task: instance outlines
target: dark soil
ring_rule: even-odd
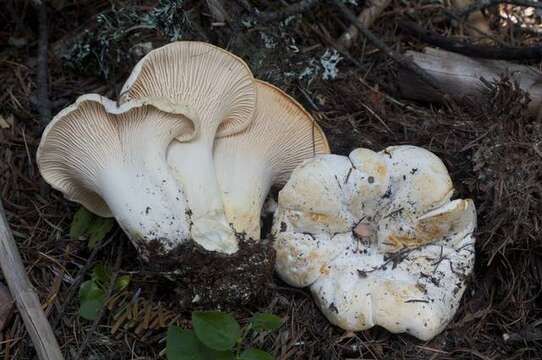
[[[346,154],[360,145],[378,151],[389,145],[408,144],[423,146],[442,158],[450,171],[458,197],[474,199],[478,212],[477,265],[456,317],[442,334],[428,342],[374,328],[346,338],[341,330],[327,323],[307,291],[289,287],[269,274],[273,256],[267,245],[247,246],[239,258],[206,257],[195,248],[183,254],[186,267],[171,281],[155,273],[162,268],[142,263],[123,236],[114,239],[99,252],[95,261],[112,267],[119,252],[118,241],[124,241],[120,274],[131,275],[130,287],[110,298],[107,311],[95,333],[90,333],[91,322],[79,318],[77,293],[70,290],[80,268],[86,264],[90,253],[84,241],[69,240],[69,224],[77,207],[43,183],[36,166],[35,153],[42,129],[38,116],[36,83],[38,30],[37,15],[29,0],[5,0],[0,11],[0,114],[5,121],[0,121],[0,194],[28,273],[51,320],[61,319],[55,331],[67,359],[73,358],[83,338],[90,338],[85,359],[157,359],[164,348],[165,331],[170,322],[189,327],[191,308],[232,309],[237,319],[244,323],[254,311],[271,311],[285,319],[280,331],[248,339],[249,343],[272,352],[277,359],[540,359],[542,355],[542,122],[527,115],[528,97],[507,79],[487,85],[487,98],[482,101],[449,102],[442,105],[411,102],[400,97],[397,63],[362,38],[348,51],[342,51],[336,78],[324,78],[324,63],[328,64],[336,41],[349,23],[328,0],[301,15],[258,24],[256,11],[277,11],[293,1],[224,0],[229,19],[224,26],[215,22],[205,1],[176,0],[159,1],[49,0],[49,53],[50,97],[54,115],[83,93],[98,93],[115,99],[132,66],[150,47],[155,48],[174,39],[210,41],[235,53],[247,60],[257,78],[269,81],[291,94],[313,114],[326,133],[334,153]],[[463,36],[441,2],[421,0],[394,0],[370,29],[394,50],[421,49],[426,45],[399,30],[401,20],[408,20],[445,35]],[[0,354],[5,359],[33,359],[33,349],[18,313],[4,329]],[[539,42],[540,37],[527,28],[517,27],[493,9],[486,11],[497,40],[510,46],[527,46]],[[357,0],[347,6],[357,14],[369,1]],[[524,19],[539,27],[541,22],[537,14]],[[60,314],[60,306],[67,302],[67,310]],[[540,69],[540,61],[528,63]],[[226,271],[239,265],[242,271]],[[191,303],[197,294],[200,301]]]
[[[157,255],[150,253],[150,261],[137,266],[143,271],[147,271],[157,277],[163,277],[169,280],[164,288],[173,289],[178,306],[183,310],[191,310],[197,308],[215,308],[225,310],[236,310],[250,306],[264,306],[269,303],[275,258],[275,252],[268,242],[256,242],[241,238],[239,251],[232,255],[228,256],[219,253],[207,251],[191,242],[186,245],[179,246],[166,255]]]

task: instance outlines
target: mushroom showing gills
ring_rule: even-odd
[[[285,281],[294,286],[301,287],[309,286],[321,310],[332,323],[347,330],[359,331],[379,325],[395,333],[405,332],[424,340],[430,339],[442,331],[455,314],[465,287],[465,282],[474,265],[474,241],[473,234],[476,224],[476,212],[471,200],[451,200],[453,189],[447,170],[438,157],[426,150],[412,146],[396,146],[377,153],[367,149],[357,149],[348,156],[323,155],[307,161],[295,170],[287,184],[280,193],[273,226],[277,256],[276,270]]]
[[[329,146],[322,130],[300,104],[276,87],[262,81],[257,81],[257,106],[256,115],[248,129],[241,133],[217,139],[215,144],[214,158],[218,181],[223,194],[223,200],[227,219],[232,223],[236,232],[245,233],[253,239],[260,239],[260,214],[266,197],[273,183],[283,185],[297,165],[317,154],[329,153]]]
[[[192,218],[193,224],[191,234],[195,242],[207,250],[230,254],[235,253],[238,248],[238,242],[225,216],[221,195],[216,177],[212,155],[213,142],[216,136],[225,136],[240,132],[248,127],[253,118],[256,106],[256,90],[253,77],[247,65],[239,58],[224,50],[209,44],[197,42],[176,42],[150,52],[137,64],[122,90],[121,101],[146,97],[165,97],[176,103],[184,104],[194,110],[196,116],[191,119],[200,129],[199,136],[190,142],[173,141],[168,151],[168,161],[185,190],[188,202],[193,214]]]
[[[165,100],[152,98],[126,102],[121,106],[110,100],[95,94],[82,96],[72,105],[57,114],[44,131],[37,153],[37,162],[42,176],[54,188],[62,192],[68,199],[79,203],[102,218],[114,216],[142,255],[147,258],[152,247],[153,253],[164,254],[189,239],[189,217],[184,192],[175,180],[166,160],[167,147],[174,138],[191,139],[195,134],[194,124],[190,120],[193,116],[188,108],[172,104]]]

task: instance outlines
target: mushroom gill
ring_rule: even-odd
[[[166,161],[166,151],[173,138],[191,139],[196,134],[191,110],[183,106],[173,104],[164,99],[151,98],[129,101],[119,106],[114,102],[97,94],[83,95],[72,105],[57,114],[44,131],[37,153],[37,162],[42,176],[54,188],[60,191],[70,200],[80,203],[91,211],[103,217],[114,217],[144,257],[148,255],[148,245],[158,239],[162,245],[160,251],[166,252],[185,242],[189,235],[189,225],[190,221],[183,189],[176,181]]]

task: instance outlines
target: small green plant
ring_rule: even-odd
[[[101,264],[96,264],[92,270],[91,279],[82,283],[79,289],[79,294],[80,304],[79,313],[82,318],[89,320],[95,320],[106,301],[106,292],[110,287],[112,279],[112,273],[110,269]],[[86,239],[88,247],[92,250],[110,232],[114,224],[113,220],[100,217],[91,213],[82,206],[74,215],[70,228],[70,238],[74,240]],[[120,291],[127,287],[131,278],[127,275],[116,277],[115,284],[115,290]]]
[[[167,360],[274,360],[269,353],[253,347],[243,348],[243,341],[251,331],[270,331],[278,329],[282,323],[281,319],[273,314],[265,313],[259,313],[254,315],[245,327],[241,327],[231,314],[215,311],[197,311],[192,313],[192,330],[183,329],[173,325],[168,328],[166,346]]]
[[[112,228],[115,222],[111,219],[103,218],[93,214],[83,207],[81,207],[74,215],[70,228],[70,239],[77,240],[84,238],[88,239],[88,247],[92,250],[96,245],[97,243],[104,239],[104,238]]]
[[[106,292],[111,285],[112,277],[112,271],[101,263],[94,266],[91,276],[91,279],[86,281],[81,284],[79,291],[80,304],[79,313],[82,318],[89,320],[95,320],[106,301]],[[116,278],[115,283],[115,291],[121,291],[129,285],[130,279],[129,275],[124,275]]]

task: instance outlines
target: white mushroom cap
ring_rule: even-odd
[[[308,112],[292,98],[276,87],[263,81],[257,81],[257,108],[255,118],[247,129],[241,133],[215,140],[214,158],[219,184],[223,194],[223,200],[227,218],[237,232],[246,234],[253,239],[260,239],[260,213],[266,197],[272,185],[284,184],[296,166],[315,155],[329,152],[329,146],[323,132]]]
[[[176,42],[149,52],[136,66],[123,88],[122,101],[130,99],[152,96],[170,98],[174,103],[186,104],[198,115],[192,119],[200,127],[199,137],[190,142],[173,141],[168,151],[168,161],[175,171],[176,175],[185,188],[188,203],[193,213],[192,238],[207,250],[230,254],[236,252],[238,248],[237,240],[225,217],[220,190],[217,182],[212,155],[213,142],[216,136],[225,136],[237,133],[247,128],[252,120],[256,107],[256,89],[253,77],[247,65],[238,57],[218,47],[203,42]]]
[[[426,214],[425,219],[436,215],[442,221],[441,226],[449,229],[445,236],[435,238],[434,242],[417,247],[407,248],[397,253],[387,254],[375,248],[358,248],[354,245],[328,265],[329,273],[312,284],[311,289],[321,308],[331,322],[347,330],[362,330],[379,325],[394,333],[406,332],[423,340],[430,339],[442,331],[455,314],[465,287],[465,276],[472,271],[474,263],[474,241],[471,236],[475,225],[475,210],[471,200],[455,200],[432,214]],[[460,224],[461,234],[456,234],[452,231]],[[351,245],[359,241],[351,234]],[[439,217],[445,214],[447,221]]]
[[[95,94],[83,95],[72,105],[57,114],[44,131],[37,153],[37,162],[42,176],[54,188],[62,192],[69,199],[80,203],[94,213],[106,217],[114,216],[121,226],[143,255],[147,256],[145,245],[157,240],[161,246],[157,250],[166,252],[185,241],[189,235],[189,219],[183,190],[176,182],[166,162],[167,145],[175,138],[190,139],[196,135],[191,110],[181,105],[175,105],[164,99],[150,98],[127,102],[120,106],[110,100]]]
[[[307,161],[293,172],[290,179],[279,194],[278,206],[273,225],[273,233],[275,238],[276,260],[276,270],[285,281],[294,286],[308,286],[327,271],[327,265],[350,244],[349,238],[345,241],[344,236],[336,236],[340,234],[349,235],[362,217],[366,219],[375,216],[377,203],[385,193],[388,186],[387,177],[372,176],[353,166],[353,161],[347,157],[335,155],[321,155]],[[372,169],[372,164],[366,167]]]
[[[450,200],[452,186],[446,169],[438,157],[423,149],[411,146],[396,146],[377,153],[363,148],[352,152],[349,158],[331,155],[324,155],[310,160],[294,171],[291,178],[279,195],[278,207],[273,228],[277,253],[276,270],[284,280],[295,286],[309,286],[322,311],[331,322],[347,330],[363,330],[379,324],[392,332],[406,332],[424,340],[430,339],[442,331],[455,314],[465,287],[465,282],[474,265],[474,241],[473,234],[476,224],[476,212],[471,200]],[[315,206],[319,206],[318,210],[323,216],[314,216]]]
[[[405,145],[390,147],[376,155],[385,165],[388,179],[388,190],[384,200],[377,205],[380,213],[379,228],[377,234],[379,245],[382,251],[395,251],[404,246],[414,246],[435,239],[436,235],[427,231],[423,234],[412,227],[411,219],[415,219],[428,210],[436,208],[449,201],[453,193],[453,185],[447,171],[446,167],[438,157],[430,152],[417,147]],[[375,156],[361,156],[358,149],[349,156],[358,160],[361,164],[372,161]],[[368,174],[376,174],[369,170]]]

